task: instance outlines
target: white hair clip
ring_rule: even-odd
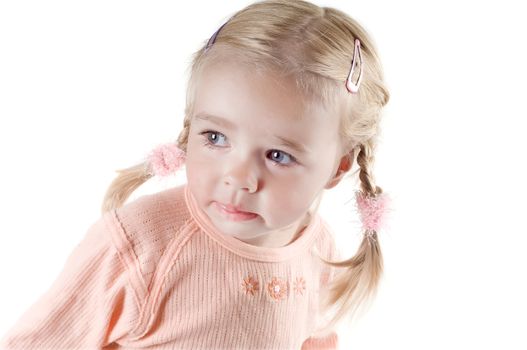
[[[359,39],[355,39],[355,45],[353,57],[350,70],[346,82],[346,86],[347,90],[351,93],[357,93],[362,79],[363,71],[363,62],[361,52],[361,47]],[[359,75],[356,82],[352,82],[352,76],[354,72],[356,65],[359,65],[360,60],[360,66]]]

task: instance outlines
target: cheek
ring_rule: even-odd
[[[196,189],[195,185],[200,187],[205,184],[207,178],[206,174],[212,174],[212,170],[215,168],[214,163],[207,155],[205,147],[200,144],[199,140],[194,139],[190,139],[187,148],[186,172],[188,183]]]
[[[192,188],[198,188],[202,187],[202,185],[203,177],[199,175],[203,172],[203,171],[202,167],[201,167],[190,159],[191,158],[187,157],[186,168],[186,175],[188,183]]]
[[[269,186],[271,190],[269,193],[269,204],[274,212],[284,216],[295,216],[300,215],[309,209],[310,203],[316,191],[313,187],[304,181],[299,181],[299,177],[285,181],[277,181]]]

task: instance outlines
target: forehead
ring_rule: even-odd
[[[222,62],[205,67],[197,79],[194,111],[194,115],[203,114],[218,116],[233,122],[238,127],[257,129],[263,133],[267,132],[282,136],[286,135],[299,140],[308,140],[314,142],[324,136],[334,139],[337,134],[338,122],[336,115],[325,109],[323,104],[307,99],[298,88],[294,79],[272,71],[258,73],[242,64],[229,64]]]

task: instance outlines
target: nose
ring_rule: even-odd
[[[258,185],[258,178],[250,162],[242,162],[238,161],[236,164],[229,166],[224,176],[224,183],[229,186],[234,186],[233,190],[241,189],[246,190],[250,193],[254,193],[257,189]]]

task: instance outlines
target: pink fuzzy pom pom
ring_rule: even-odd
[[[153,175],[164,176],[174,173],[184,164],[186,157],[185,152],[179,148],[176,144],[172,143],[164,144],[157,147],[152,151],[148,157],[148,160],[152,167]]]
[[[360,191],[356,191],[356,199],[358,208],[363,226],[366,231],[378,231],[385,223],[386,212],[389,206],[390,200],[389,196],[385,193],[381,193],[375,197],[370,197],[365,195]]]

